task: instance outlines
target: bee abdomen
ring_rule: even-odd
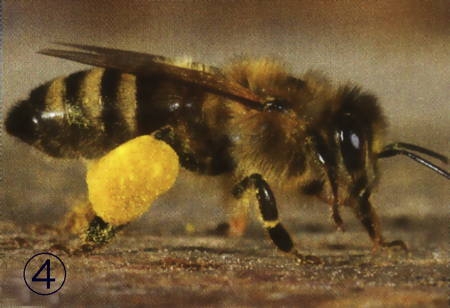
[[[78,157],[93,158],[103,154],[120,144],[137,135],[136,122],[136,76],[112,70],[95,68],[91,70],[78,72],[63,78],[58,78],[37,88],[32,91],[28,100],[22,102],[12,110],[8,117],[7,129],[10,133],[35,146],[52,156],[61,157]],[[26,127],[26,130],[14,128],[19,126]],[[28,124],[16,124],[20,121]]]
[[[8,132],[54,157],[77,158],[95,158],[101,156],[120,144],[139,135],[150,133],[182,117],[186,128],[197,130],[202,120],[202,105],[205,95],[202,90],[168,79],[161,75],[149,76],[138,76],[111,69],[94,68],[96,69],[77,72],[65,77],[55,79],[33,90],[27,100],[20,103],[12,109],[6,122]]]

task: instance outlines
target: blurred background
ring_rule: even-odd
[[[13,104],[26,97],[33,88],[50,79],[86,68],[80,64],[36,54],[38,50],[49,47],[56,41],[87,44],[141,51],[168,56],[190,56],[194,61],[220,66],[235,55],[274,56],[287,63],[293,74],[300,74],[311,68],[322,70],[338,84],[351,81],[378,95],[390,125],[388,139],[416,143],[447,155],[450,155],[450,3],[446,0],[424,1],[405,0],[395,1],[206,1],[81,1],[7,0],[3,2],[3,48],[2,105],[4,117]],[[7,135],[2,131],[2,199],[0,214],[2,220],[24,223],[34,222],[53,223],[61,219],[73,202],[85,193],[84,168],[80,162],[51,159]],[[448,183],[445,179],[405,158],[397,157],[380,162],[381,178],[377,192],[373,197],[381,216],[416,219],[447,215],[450,197]],[[220,204],[224,196],[218,178],[217,183],[185,173],[179,179],[175,188],[156,203],[149,213],[131,227],[162,233],[182,230],[187,222],[201,228],[212,228],[224,219]],[[316,221],[328,227],[328,207],[312,199],[299,199],[279,196],[281,213],[290,225]]]

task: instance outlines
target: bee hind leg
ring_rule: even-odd
[[[101,218],[99,216],[95,216],[90,222],[85,234],[85,243],[82,247],[82,250],[87,251],[93,250],[93,249],[104,246],[112,240],[118,231],[120,231],[125,225],[117,226],[113,226],[105,221]]]
[[[278,249],[284,252],[291,253],[297,257],[302,263],[308,263],[317,264],[321,263],[320,258],[313,256],[306,256],[299,253],[295,248],[291,237],[280,221],[278,216],[278,212],[275,198],[267,182],[262,177],[260,174],[252,174],[233,187],[233,194],[235,198],[239,199],[248,188],[253,187],[256,189],[256,195],[259,205],[259,209],[263,222],[264,227],[268,232],[271,239]]]
[[[405,251],[408,251],[407,245],[401,240],[387,241],[382,237],[380,223],[378,216],[376,213],[369,200],[370,192],[365,192],[359,199],[355,211],[356,215],[368,233],[374,244],[373,248],[373,252],[377,251],[379,247],[384,248],[398,247]]]

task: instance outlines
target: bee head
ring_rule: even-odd
[[[377,99],[373,95],[362,92],[357,88],[344,87],[341,91],[340,100],[340,108],[333,120],[334,138],[340,150],[341,162],[348,173],[353,177],[363,176],[368,170],[373,168],[377,159],[376,153],[380,152],[383,142],[384,137],[385,121],[380,108],[377,103]]]
[[[439,160],[445,164],[449,163],[448,158],[432,151],[415,145],[399,142],[384,146],[383,141],[385,126],[385,120],[374,96],[363,92],[356,88],[343,87],[340,92],[334,105],[336,109],[325,116],[330,124],[325,130],[318,129],[314,138],[317,157],[328,178],[335,205],[339,203],[351,203],[362,198],[368,198],[377,178],[377,163],[379,158],[391,157],[400,153],[426,166],[446,178],[450,179],[448,172],[414,153],[418,152]]]
[[[325,121],[330,124],[318,129],[314,136],[317,159],[327,175],[335,203],[344,203],[369,191],[376,179],[377,154],[381,149],[385,122],[375,97],[369,94],[362,92],[357,88],[344,87],[339,92],[333,105],[335,110],[325,115]]]

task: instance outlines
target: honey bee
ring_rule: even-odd
[[[13,107],[6,120],[6,129],[12,135],[54,157],[98,159],[123,143],[143,135],[149,135],[169,145],[175,152],[182,167],[190,171],[211,176],[226,175],[234,182],[228,189],[236,202],[230,209],[229,230],[230,234],[243,234],[247,219],[248,195],[256,198],[263,225],[276,247],[281,251],[294,254],[306,263],[319,261],[316,257],[302,255],[296,250],[292,239],[280,220],[272,185],[297,193],[316,196],[330,204],[332,218],[339,229],[344,226],[339,210],[342,205],[350,207],[369,234],[375,248],[397,246],[408,249],[402,240],[386,241],[382,235],[379,219],[369,199],[378,177],[377,159],[402,154],[450,179],[450,173],[419,155],[423,154],[447,164],[447,157],[416,145],[400,142],[386,144],[384,140],[386,122],[375,96],[351,84],[336,87],[322,73],[310,71],[299,77],[294,77],[278,62],[272,59],[237,59],[222,69],[191,62],[183,63],[148,54],[93,46],[62,43],[67,49],[44,49],[39,53],[91,65],[95,68],[53,80],[33,90],[28,98]],[[98,216],[91,221],[88,232],[90,241],[107,240],[120,227]],[[106,230],[108,237],[94,237]]]

